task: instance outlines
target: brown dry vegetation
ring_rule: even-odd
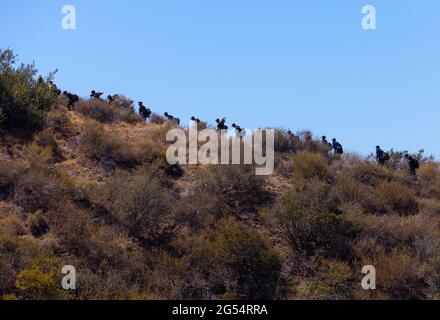
[[[250,166],[204,166],[182,167],[179,175],[165,162],[166,134],[171,125],[157,115],[151,123],[141,121],[126,98],[112,106],[100,101],[81,100],[72,111],[67,111],[65,97],[58,97],[47,110],[44,124],[38,123],[31,137],[19,137],[5,126],[0,142],[0,299],[373,299],[439,299],[440,293],[440,165],[432,160],[422,162],[417,181],[392,166],[381,166],[351,154],[336,159],[308,132],[299,133],[293,149],[284,130],[276,130],[277,168],[273,176],[257,177]],[[60,289],[61,267],[68,264],[76,266],[78,277],[77,290],[68,292]],[[373,264],[377,270],[377,290],[368,292],[361,289],[362,265]]]

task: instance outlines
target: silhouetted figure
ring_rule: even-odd
[[[201,120],[197,118],[194,117],[196,116],[192,116],[191,119],[193,121],[197,123],[197,124],[201,123]]]
[[[405,159],[407,159],[408,163],[409,170],[409,174],[412,176],[417,176],[416,170],[419,168],[419,161],[411,156],[407,154],[405,154]]]
[[[145,106],[144,106],[142,101],[139,101],[138,103],[139,109],[139,113],[144,120],[146,120],[150,117],[152,113],[150,109]]]
[[[287,131],[289,146],[289,151],[295,153],[297,150],[298,145],[299,147],[300,142],[300,138],[294,134],[291,130],[289,130]]]
[[[389,158],[389,154],[383,151],[380,147],[381,146],[376,146],[376,159],[379,165],[385,165],[386,161],[388,161],[390,157]]]
[[[179,125],[180,125],[180,119],[175,117],[171,115],[167,112],[165,112],[164,115],[169,121],[173,121]]]
[[[220,130],[228,130],[228,126],[225,125],[226,119],[225,117],[221,119],[221,120],[217,118],[215,121],[216,121],[217,125],[217,129]]]
[[[241,141],[246,134],[246,131],[242,128],[236,124],[234,123],[233,122],[232,126],[235,130],[236,132],[236,136],[240,138]]]
[[[324,143],[324,145],[329,147],[332,148],[332,144],[327,141],[327,137],[326,136],[322,136],[322,140],[321,141],[323,145]]]
[[[116,102],[116,101],[119,96],[118,94],[113,94],[115,95],[108,95],[107,98],[109,104],[111,104],[115,102]]]
[[[58,96],[62,95],[61,94],[61,90],[59,89],[58,88],[53,82],[54,81],[50,81],[49,83],[49,87],[50,91],[54,93]]]
[[[103,93],[101,92],[97,92],[94,90],[92,90],[90,96],[90,98],[95,99],[100,99]]]
[[[321,142],[328,150],[329,152],[333,147],[333,145],[327,141],[327,137],[326,136],[322,136],[322,138]]]
[[[334,151],[335,154],[342,155],[344,153],[342,145],[338,142],[337,142],[336,138],[333,138],[332,141],[332,147]]]
[[[173,122],[174,118],[174,117],[167,112],[165,112],[164,115],[168,120],[172,120]]]
[[[68,99],[68,103],[67,107],[70,111],[75,106],[73,105],[79,101],[79,97],[77,95],[69,93],[70,92],[64,91],[63,93]]]

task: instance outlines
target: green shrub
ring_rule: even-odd
[[[275,297],[280,283],[281,260],[277,253],[268,247],[265,240],[259,236],[256,232],[248,229],[230,218],[220,222],[217,227],[214,236],[213,241],[207,246],[205,254],[214,257],[212,268],[218,269],[218,274],[224,276],[216,279],[212,278],[216,282],[214,289],[225,298],[242,299],[271,299]],[[225,287],[225,283],[230,283],[229,287]]]
[[[311,291],[311,295],[314,299],[327,300],[333,300],[350,299],[352,298],[353,288],[355,286],[353,273],[348,264],[342,261],[326,260],[319,261],[319,270],[312,280]]]
[[[51,256],[42,261],[36,261],[30,266],[22,270],[18,273],[15,285],[16,288],[20,297],[29,300],[48,300],[53,299],[57,300],[65,298],[68,296],[67,292],[62,289],[58,281],[57,275],[59,271],[55,262]]]
[[[10,133],[22,136],[32,134],[36,131],[41,130],[45,123],[46,116],[51,107],[56,100],[56,94],[52,92],[46,82],[53,77],[49,75],[48,79],[39,84],[35,78],[36,72],[34,65],[21,65],[16,68],[16,57],[10,49],[4,50],[0,50],[0,129]]]
[[[279,290],[284,286],[281,277],[281,260],[279,256],[269,245],[267,239],[261,237],[257,231],[241,225],[232,218],[222,220],[217,223],[214,230],[202,232],[200,236],[191,237],[181,240],[178,258],[162,252],[150,263],[154,266],[152,289],[170,299],[275,299],[279,297]]]

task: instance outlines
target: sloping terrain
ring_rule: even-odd
[[[416,177],[410,175],[400,152],[392,152],[390,160],[383,167],[370,159],[353,154],[335,155],[308,132],[299,132],[294,137],[283,130],[275,130],[276,169],[273,175],[259,178],[251,166],[235,165],[170,167],[165,158],[167,131],[178,124],[156,116],[147,123],[134,111],[131,101],[123,97],[114,103],[82,99],[69,111],[66,95],[56,96],[43,84],[33,78],[18,87],[22,77],[15,77],[15,73],[25,72],[2,65],[0,81],[0,114],[5,114],[1,123],[0,156],[0,299],[435,299],[440,297],[440,164],[419,154],[420,166]],[[66,291],[60,287],[63,265],[73,265],[77,272],[76,291]],[[377,290],[366,291],[361,288],[362,268],[372,264],[377,270]]]

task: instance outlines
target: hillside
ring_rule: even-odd
[[[0,130],[0,299],[440,299],[440,164],[419,154],[420,165],[417,178],[409,175],[401,153],[395,151],[385,166],[380,166],[372,159],[353,154],[335,155],[309,132],[298,132],[293,140],[285,130],[277,129],[275,142],[276,164],[274,175],[257,177],[250,165],[194,166],[170,166],[165,159],[167,131],[178,124],[156,115],[147,123],[137,114],[130,100],[120,95],[113,104],[97,99],[80,99],[69,111],[67,96],[55,94],[48,84],[52,77],[38,83],[33,66],[16,67],[7,51],[0,51]],[[75,291],[63,291],[60,285],[63,265],[75,266],[78,278]],[[365,291],[361,287],[363,265],[373,265],[377,271],[377,290]]]

